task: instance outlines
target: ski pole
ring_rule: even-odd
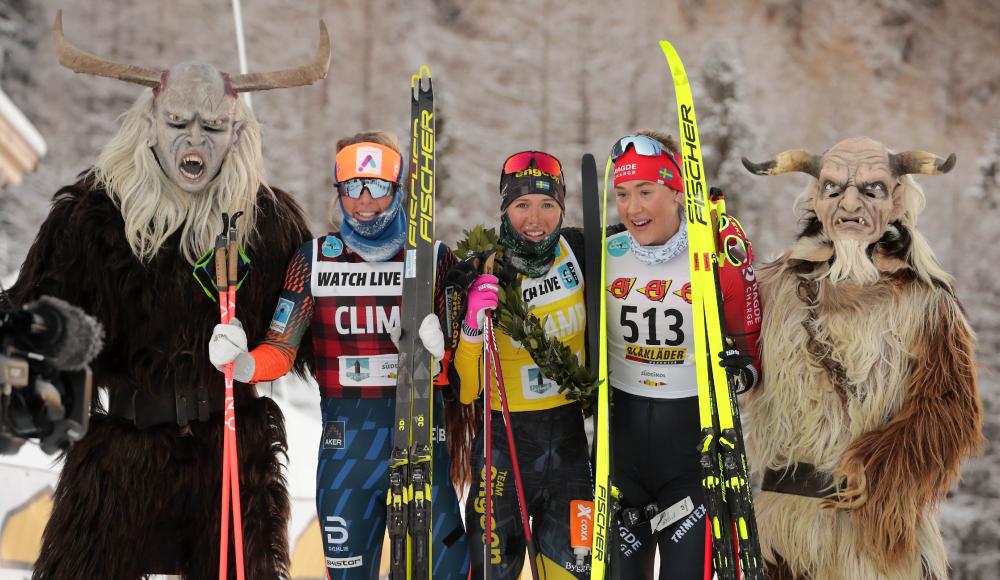
[[[511,458],[515,485],[529,558],[529,565],[533,580],[540,580],[537,568],[537,550],[534,544],[519,465],[504,381],[499,359],[492,319],[492,310],[485,320],[485,334],[486,348],[493,366],[493,378],[495,379],[505,425],[509,451]]]
[[[221,492],[220,536],[219,579],[224,580],[228,579],[228,547],[230,508],[230,475],[229,452],[230,442],[228,431],[224,426],[223,437]],[[221,323],[227,323],[229,314],[228,303],[228,264],[225,256],[228,240],[229,216],[225,212],[222,217],[223,223],[222,232],[216,237],[214,258],[216,274],[216,287],[218,295]]]
[[[233,363],[229,363],[226,367],[226,431],[230,439],[229,451],[231,503],[232,509],[237,577],[241,580],[245,577],[241,500],[240,489],[234,390]],[[237,221],[244,212],[238,211],[230,217],[227,256],[227,266],[228,322],[236,317],[236,287],[238,280],[238,268],[239,258]]]
[[[485,500],[484,513],[484,567],[483,576],[484,580],[491,580],[491,571],[492,538],[493,534],[492,525],[493,516],[492,511],[492,473],[493,469],[492,460],[491,391],[490,357],[484,356],[484,389],[483,393],[484,403],[484,454],[485,458],[483,475]]]
[[[225,384],[225,408],[223,438],[222,469],[222,502],[220,528],[220,553],[219,576],[220,580],[226,580],[228,576],[228,547],[230,510],[232,506],[235,556],[237,576],[239,580],[244,580],[243,544],[235,431],[235,408],[233,390],[233,363],[227,363],[224,368]],[[235,300],[236,262],[232,258],[239,255],[235,245],[235,219],[240,216],[235,214],[232,225],[228,214],[223,214],[223,230],[217,237],[215,247],[216,283],[219,295],[220,319],[223,324],[228,324],[235,314]]]

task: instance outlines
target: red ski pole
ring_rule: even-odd
[[[492,319],[492,312],[490,312],[485,321],[484,330],[487,352],[493,367],[493,377],[496,381],[508,442],[508,447],[511,458],[515,485],[529,558],[529,565],[533,580],[538,580],[539,576],[537,568],[537,551],[533,539],[516,449],[513,430],[496,341]]]
[[[233,363],[228,363],[225,369],[226,390],[225,397],[225,432],[229,437],[229,458],[231,485],[233,524],[237,578],[243,580],[245,576],[241,499],[240,489],[234,390]],[[227,257],[228,299],[228,322],[236,317],[236,287],[238,280],[238,270],[239,258],[237,221],[243,212],[238,211],[232,215],[229,221],[229,233]]]
[[[228,547],[230,508],[230,481],[229,448],[230,444],[228,429],[224,428],[223,437],[221,492],[220,535],[219,580],[224,580],[228,579]],[[222,231],[216,238],[214,259],[220,316],[221,323],[228,323],[229,312],[228,303],[228,267],[226,256],[229,222],[228,214],[223,214],[223,226]],[[227,372],[230,365],[226,365]]]
[[[485,460],[483,477],[485,490],[484,523],[484,567],[483,576],[484,580],[491,580],[492,575],[493,519],[492,492],[492,473],[493,469],[492,454],[491,396],[491,375],[489,371],[491,362],[487,355],[484,359],[484,389],[483,393],[484,405],[484,448]]]
[[[235,412],[233,385],[233,362],[224,366],[225,386],[225,404],[222,463],[222,501],[220,529],[220,553],[219,580],[228,580],[228,547],[230,511],[232,511],[236,568],[238,580],[245,579],[239,480],[238,456],[236,447]],[[235,222],[241,213],[236,213],[231,220],[227,214],[223,214],[223,230],[216,239],[215,250],[216,282],[219,295],[220,319],[223,324],[228,324],[235,315],[235,288],[237,276],[238,255]]]

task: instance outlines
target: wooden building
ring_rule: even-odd
[[[19,185],[24,175],[37,169],[40,158],[46,154],[46,145],[44,139],[27,118],[0,88],[0,188]]]

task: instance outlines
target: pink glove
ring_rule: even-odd
[[[498,304],[498,295],[497,278],[490,274],[482,274],[472,284],[468,292],[468,306],[464,324],[472,329],[482,329],[485,322],[485,309],[495,309]]]

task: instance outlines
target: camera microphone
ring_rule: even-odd
[[[19,349],[28,353],[31,358],[41,355],[50,366],[67,371],[83,370],[99,353],[103,345],[103,329],[99,322],[79,308],[63,300],[49,296],[42,296],[35,301],[25,304],[22,310],[11,315],[7,326],[19,327],[20,332],[15,332],[14,344]]]

